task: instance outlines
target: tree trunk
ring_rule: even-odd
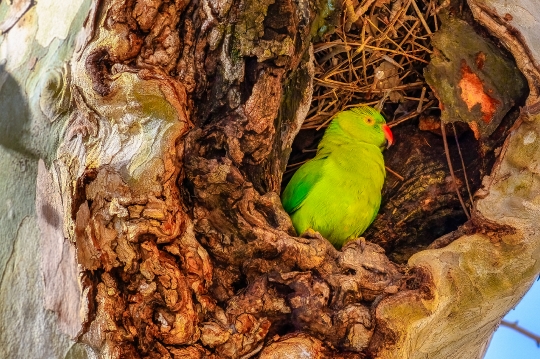
[[[370,242],[354,241],[338,251],[322,238],[306,239],[297,237],[278,197],[292,142],[309,110],[313,88],[313,54],[311,43],[325,22],[331,23],[341,16],[340,3],[242,0],[215,1],[105,0],[54,8],[49,4],[14,3],[0,28],[4,33],[1,54],[10,54],[0,78],[0,107],[22,122],[0,119],[2,151],[33,163],[23,183],[37,188],[35,214],[27,208],[27,222],[17,213],[20,226],[13,239],[28,232],[33,244],[26,249],[17,239],[6,262],[12,266],[1,286],[11,284],[35,251],[40,252],[42,267],[28,270],[43,275],[44,307],[56,313],[56,324],[39,325],[41,334],[56,326],[78,343],[66,354],[66,340],[45,346],[50,357],[97,355],[104,358],[407,358],[480,358],[501,317],[518,302],[540,270],[538,228],[538,126],[535,108],[539,75],[527,28],[516,15],[512,24],[501,11],[511,14],[518,9],[494,2],[468,1],[474,16],[510,50],[530,86],[529,105],[503,147],[491,175],[484,178],[484,188],[477,195],[473,216],[459,239],[442,248],[417,252],[404,267],[389,261],[381,247]],[[19,357],[29,349],[5,346],[6,356]],[[3,176],[7,191],[18,188],[13,176]],[[13,49],[22,33],[25,51]],[[38,224],[41,233],[39,245],[31,224]],[[45,321],[45,314],[36,314],[33,320]],[[41,295],[40,289],[28,295],[35,299]],[[18,322],[5,317],[11,329]],[[11,340],[4,332],[1,338],[6,344]]]

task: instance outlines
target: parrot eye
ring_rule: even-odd
[[[371,117],[366,117],[365,119],[365,123],[371,126],[375,123],[375,120]]]

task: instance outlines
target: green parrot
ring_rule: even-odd
[[[282,194],[283,207],[290,216],[297,233],[301,234],[310,229],[318,232],[337,248],[341,248],[344,243],[361,235],[375,219],[381,203],[381,192],[386,174],[382,152],[386,144],[391,145],[393,141],[393,135],[384,118],[379,112],[370,107],[363,106],[340,112],[332,121],[319,144],[316,156],[302,165],[295,173]]]

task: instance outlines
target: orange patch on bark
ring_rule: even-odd
[[[477,53],[475,57],[475,62],[478,69],[481,70],[483,69],[486,59],[486,54],[481,51]]]
[[[462,77],[459,82],[459,86],[461,89],[461,98],[466,104],[469,110],[470,111],[476,104],[480,105],[482,115],[482,119],[486,124],[490,123],[495,113],[500,102],[488,94],[484,90],[484,86],[481,80],[463,60],[462,62],[461,71]]]

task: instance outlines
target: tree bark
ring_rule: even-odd
[[[339,252],[323,238],[298,238],[279,200],[281,181],[293,141],[310,107],[313,75],[311,42],[323,23],[338,19],[340,4],[319,2],[229,0],[219,1],[103,0],[70,9],[65,34],[42,22],[52,9],[30,8],[24,18],[14,9],[0,27],[8,43],[11,24],[27,20],[41,48],[22,57],[34,63],[22,73],[16,74],[22,63],[7,62],[7,72],[25,86],[18,96],[28,99],[28,115],[43,126],[11,126],[0,139],[3,146],[34,159],[37,180],[36,215],[41,232],[41,253],[45,306],[56,313],[59,328],[90,352],[105,358],[293,358],[308,357],[357,358],[408,358],[425,357],[479,358],[500,318],[520,299],[539,271],[538,206],[537,193],[538,124],[536,112],[538,68],[523,36],[490,5],[477,1],[469,1],[474,16],[508,47],[530,85],[529,112],[523,112],[475,202],[473,218],[459,234],[465,234],[444,248],[419,251],[402,267],[389,260],[381,247],[370,242],[352,241]],[[46,140],[33,145],[32,132]],[[14,82],[1,88],[20,90]]]

